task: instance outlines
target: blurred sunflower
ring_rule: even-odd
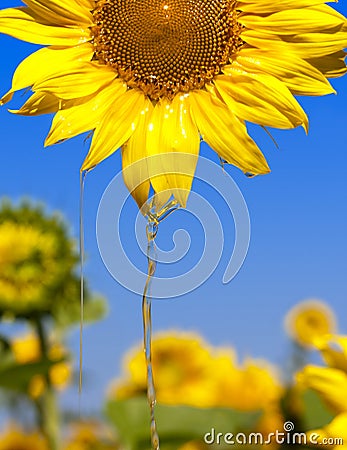
[[[311,430],[307,432],[308,437],[314,434],[320,436],[317,439],[318,444],[323,448],[327,448],[334,449],[347,447],[347,351],[347,336],[332,335],[327,335],[315,341],[316,345],[328,367],[320,367],[311,365],[307,365],[303,370],[297,373],[296,378],[298,388],[305,389],[309,388],[315,391],[322,399],[331,411],[336,414],[333,420],[328,424],[319,429]]]
[[[90,420],[82,422],[75,423],[70,426],[70,430],[69,437],[65,445],[62,446],[63,450],[116,450],[121,448],[116,442],[115,436],[113,434],[105,425],[97,421]]]
[[[77,263],[79,259],[76,249],[76,243],[69,235],[67,226],[59,214],[46,214],[43,207],[27,202],[23,202],[17,206],[12,205],[9,201],[5,200],[0,203],[0,317],[30,319],[48,316],[54,319],[56,326],[65,327],[79,321],[80,307],[80,279],[76,273]],[[86,284],[85,287],[85,320],[97,320],[105,313],[105,303],[102,297],[91,294]]]
[[[245,121],[278,128],[308,127],[308,118],[293,95],[323,95],[335,92],[326,78],[342,76],[346,71],[343,48],[347,46],[346,18],[319,0],[289,0],[285,1],[253,0],[145,0],[137,3],[132,0],[25,0],[27,7],[11,8],[0,11],[0,31],[23,40],[49,46],[35,52],[21,63],[15,73],[10,91],[2,99],[2,103],[10,101],[13,92],[30,86],[34,94],[17,113],[28,115],[56,112],[46,143],[50,145],[90,130],[95,130],[90,149],[81,170],[91,169],[122,146],[123,169],[145,157],[159,154],[160,158],[144,166],[145,181],[136,186],[136,173],[127,172],[124,180],[140,206],[146,201],[151,184],[155,192],[167,191],[168,197],[173,193],[181,204],[185,205],[195,171],[201,136],[223,160],[238,167],[246,173],[262,174],[270,171],[260,150],[247,133]]]
[[[320,367],[311,365],[307,365],[302,371],[297,374],[296,378],[299,386],[312,389],[318,393],[329,407],[333,411],[338,413],[343,412],[347,412],[347,374],[337,369],[328,367]]]
[[[65,388],[71,380],[72,376],[72,367],[68,362],[60,360],[67,358],[67,353],[61,344],[56,343],[52,343],[49,348],[48,352],[48,356],[51,361],[58,361],[49,369],[49,377],[53,387],[59,390],[61,390]],[[42,357],[40,345],[38,338],[33,334],[27,334],[22,336],[18,337],[13,340],[11,345],[14,358],[17,363],[24,364],[36,362],[40,361]],[[44,376],[38,375],[34,375],[30,381],[28,388],[28,394],[35,399],[41,396],[44,392],[46,388],[46,381]]]
[[[213,359],[207,344],[198,336],[194,334],[173,332],[155,336],[152,343],[152,356],[153,370],[155,374],[156,395],[159,402],[165,404],[183,404],[201,407],[212,406],[215,396],[213,370]],[[110,389],[110,396],[119,399],[132,397],[146,393],[147,382],[145,362],[143,356],[143,351],[140,346],[126,354],[124,368],[124,377],[113,383]]]
[[[36,432],[28,433],[23,431],[16,425],[10,425],[5,431],[0,433],[0,450],[50,450],[43,436]]]
[[[319,300],[311,299],[299,303],[289,311],[285,318],[285,326],[288,333],[296,343],[303,347],[310,347],[314,346],[326,335],[334,333],[336,326],[336,321],[334,313],[327,304]]]
[[[332,450],[345,450],[347,447],[347,413],[343,413],[336,416],[329,424],[322,428],[312,430],[306,433],[308,437],[308,443],[313,447],[317,447],[318,442],[319,447],[324,449],[325,448]],[[310,442],[310,437],[314,436],[313,437],[315,442]]]
[[[321,353],[323,358],[329,367],[321,367],[308,365],[296,375],[299,386],[314,389],[334,411],[341,412],[347,412],[347,336],[332,336],[328,335],[323,339],[319,340],[317,347]]]
[[[251,412],[256,411],[260,413],[259,418],[254,425],[254,430],[266,435],[282,428],[284,420],[281,411],[280,405],[284,392],[284,388],[281,383],[276,368],[266,361],[248,358],[240,365],[235,362],[226,352],[221,352],[214,362],[213,368],[215,381],[215,393],[214,406],[219,406],[231,408],[237,411]],[[268,447],[272,449],[278,447],[274,440]]]
[[[58,216],[47,217],[44,213],[42,208],[24,203],[17,208],[8,203],[4,202],[0,206],[0,314],[12,314],[22,316],[48,312],[54,307],[54,301],[66,297],[66,290],[72,291],[70,285],[75,283],[77,288],[77,277],[74,283],[73,270],[77,260],[74,242],[68,237],[65,225]]]
[[[279,404],[283,390],[273,367],[262,361],[247,359],[241,367],[235,362],[236,358],[232,349],[211,348],[200,336],[190,333],[184,333],[176,331],[155,336],[152,343],[153,350],[152,357],[158,403],[176,405],[189,405],[195,407],[225,407],[241,411],[262,411],[263,415],[259,424],[264,429],[279,421]],[[110,387],[110,397],[116,399],[123,399],[145,394],[146,390],[146,369],[142,351],[139,347],[127,354],[124,361],[124,374],[122,378],[115,381]]]
[[[275,369],[267,362],[248,358],[241,366],[236,365],[230,358],[221,357],[216,360],[215,367],[217,382],[216,397],[215,404],[219,406],[224,406],[243,411],[266,410],[275,408],[278,404],[283,393],[283,387],[282,387]]]

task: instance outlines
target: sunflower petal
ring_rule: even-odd
[[[81,7],[85,9],[92,10],[94,7],[95,9],[95,0],[75,0],[75,2],[81,6]]]
[[[153,157],[148,159],[148,164],[152,186],[157,193],[168,190],[184,208],[191,188],[198,157],[200,143],[198,131],[191,118],[188,97],[187,95],[176,95],[171,103],[166,99],[162,99],[155,107],[152,115],[147,134],[146,147],[147,155]]]
[[[112,68],[92,62],[77,62],[65,63],[60,72],[44,78],[34,83],[33,90],[36,91],[48,92],[62,99],[72,99],[87,96],[97,91],[103,87],[111,83],[115,78],[116,74]]]
[[[11,8],[0,10],[0,32],[22,40],[36,44],[45,45],[72,46],[81,44],[91,39],[90,30],[86,27],[71,27],[51,26],[46,23],[35,13],[28,8],[24,7]]]
[[[70,100],[71,107],[58,111],[53,119],[51,128],[45,142],[45,146],[49,146],[87,131],[95,129],[100,123],[107,109],[115,98],[122,94],[126,91],[126,85],[117,78],[111,85],[103,89],[85,102],[75,105]]]
[[[323,32],[335,28],[341,28],[346,22],[345,18],[327,5],[322,5],[312,8],[293,9],[283,10],[267,16],[260,16],[253,14],[241,14],[238,19],[240,23],[249,29],[283,35],[292,35],[316,32]]]
[[[135,90],[129,90],[123,94],[110,98],[111,106],[104,115],[103,119],[96,129],[89,152],[82,166],[81,170],[87,170],[92,168],[108,157],[124,144],[131,136],[136,129],[140,116],[149,106],[150,101],[141,93]]]
[[[15,72],[12,81],[12,86],[10,90],[0,101],[1,104],[4,104],[11,99],[13,92],[32,86],[39,80],[52,77],[53,75],[62,71],[62,68],[69,64],[79,62],[89,62],[92,56],[93,52],[91,44],[87,43],[78,46],[64,49],[53,47],[43,48],[35,52],[30,55],[20,63]]]
[[[347,374],[340,370],[331,368],[321,367],[310,365],[306,365],[304,369],[296,375],[298,384],[314,390],[320,395],[333,410],[340,411],[346,411],[347,393]]]
[[[240,70],[252,72],[269,74],[274,76],[284,83],[294,94],[301,95],[324,95],[336,92],[321,72],[306,61],[294,54],[287,52],[282,54],[269,51],[268,52],[259,50],[255,53],[253,49],[246,49],[241,50],[234,60],[240,65]]]
[[[337,52],[347,47],[347,32],[342,30],[334,33],[309,33],[292,36],[283,36],[281,37],[272,33],[268,33],[257,30],[245,30],[241,35],[243,40],[247,43],[263,50],[270,50],[282,53],[290,51],[304,59],[317,58]]]
[[[216,98],[212,98],[210,94],[201,90],[190,92],[190,100],[192,115],[195,122],[204,140],[226,161],[240,168],[242,171],[254,174],[264,174],[270,171],[266,161],[263,155],[253,140],[249,137],[244,123],[237,119],[229,109],[220,101]]]
[[[146,110],[143,110],[143,114],[140,114],[138,125],[131,137],[122,148],[122,158],[123,176],[124,182],[140,208],[144,205],[148,198],[150,187],[150,180],[145,151],[145,144],[144,137],[147,131],[151,115],[154,107],[149,101]]]
[[[323,57],[317,58],[308,59],[308,61],[311,65],[315,67],[324,75],[329,78],[339,77],[345,74],[347,71],[346,62],[345,64],[346,52],[344,51],[340,51]]]
[[[91,4],[89,7],[83,6],[76,2],[69,0],[23,0],[28,7],[45,21],[49,21],[51,24],[63,26],[73,26],[77,24],[82,24],[88,26],[92,25],[92,16],[90,11],[92,8]]]
[[[326,0],[279,0],[275,1],[269,0],[244,0],[237,2],[236,8],[242,11],[249,12],[255,14],[273,13],[277,11],[281,11],[289,9],[298,8],[306,8],[308,7],[326,3]],[[333,0],[331,1],[337,2],[337,0]]]
[[[52,95],[44,93],[34,93],[19,110],[8,110],[12,113],[27,116],[34,116],[44,114],[53,113],[58,112],[61,100]]]
[[[307,132],[308,128],[308,120],[306,114],[285,85],[274,77],[266,74],[258,74],[239,71],[231,66],[223,70],[229,75],[220,75],[215,78],[214,83],[221,96],[230,109],[240,118],[260,125],[287,129],[296,127],[302,125]]]

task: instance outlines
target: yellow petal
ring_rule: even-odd
[[[214,98],[207,92],[201,90],[190,92],[190,101],[193,118],[204,140],[226,161],[238,167],[245,172],[256,174],[268,173],[270,171],[266,161],[260,150],[248,134],[244,123],[237,119],[229,109],[221,102]]]
[[[347,374],[337,369],[318,367],[310,365],[307,365],[302,372],[300,372],[297,376],[298,383],[308,388],[315,390],[325,401],[331,408],[338,412],[346,411],[347,397]]]
[[[308,62],[315,67],[327,77],[330,78],[339,77],[345,74],[347,71],[346,63],[345,62],[346,52],[340,51],[329,55],[323,56],[323,57],[308,59]]]
[[[34,116],[44,114],[57,112],[61,101],[59,99],[52,95],[44,93],[34,93],[19,110],[10,110],[11,113],[23,115],[28,116]]]
[[[83,8],[85,9],[92,10],[94,7],[95,9],[95,0],[75,0],[75,2]]]
[[[89,62],[93,54],[93,48],[91,44],[86,43],[79,46],[67,48],[51,47],[41,49],[35,52],[30,55],[20,63],[15,72],[12,81],[12,86],[10,90],[0,101],[1,105],[10,100],[14,91],[17,91],[33,85],[36,82],[43,79],[52,77],[53,75],[61,72],[63,67],[69,67],[69,64],[76,64],[76,62]]]
[[[281,53],[290,51],[305,59],[314,58],[318,58],[341,50],[347,47],[347,32],[343,31],[339,31],[334,33],[313,33],[301,34],[293,36],[283,36],[281,37],[272,33],[268,33],[257,30],[247,30],[241,33],[243,40],[253,46],[265,50],[272,50]]]
[[[77,62],[65,63],[60,72],[51,75],[35,82],[33,86],[33,90],[51,93],[57,97],[64,99],[73,99],[87,96],[97,91],[103,87],[111,83],[115,78],[116,74],[112,68],[92,62]]]
[[[250,72],[263,73],[275,76],[281,81],[290,89],[292,93],[299,95],[323,95],[336,92],[320,71],[306,61],[294,54],[289,52],[283,53],[279,53],[268,51],[264,51],[245,48],[240,51],[236,56],[235,60],[240,66],[240,70],[244,70]]]
[[[146,111],[144,109],[140,115],[137,127],[131,137],[122,148],[122,156],[123,178],[127,187],[137,203],[140,209],[147,201],[150,188],[150,180],[146,158],[145,137],[150,119],[154,106],[148,101]]]
[[[52,26],[42,23],[42,19],[36,14],[28,8],[23,7],[11,8],[0,10],[0,32],[22,40],[36,44],[45,45],[72,46],[81,44],[91,39],[90,30],[86,27],[82,26],[70,27]]]
[[[250,29],[284,35],[304,34],[306,33],[319,32],[321,33],[330,29],[342,27],[346,22],[345,18],[327,5],[321,5],[312,8],[290,9],[277,12],[264,17],[253,14],[241,14],[238,19],[241,24]]]
[[[114,99],[126,92],[126,85],[117,78],[110,85],[91,97],[85,102],[75,105],[70,100],[71,106],[58,111],[53,119],[51,128],[45,142],[45,146],[51,145],[85,132],[96,128],[100,123],[106,111],[111,105]]]
[[[335,439],[334,443],[339,444],[334,447],[335,450],[339,448],[345,449],[347,440],[347,412],[343,412],[338,415],[326,426],[324,428],[328,436],[329,437]],[[331,449],[331,445],[326,447]],[[338,442],[337,439],[341,439]]]
[[[87,170],[94,167],[113,153],[125,143],[131,136],[135,130],[142,112],[149,108],[150,101],[141,93],[135,90],[129,90],[115,98],[111,97],[112,102],[108,110],[100,124],[96,129],[89,152],[82,166],[81,170]]]
[[[273,13],[273,12],[296,8],[304,8],[316,5],[325,3],[327,0],[279,0],[275,1],[271,0],[244,0],[237,2],[236,8],[242,11],[249,12],[256,14]],[[338,0],[331,0],[336,2]]]
[[[200,141],[198,131],[191,118],[188,97],[187,95],[176,95],[171,103],[166,99],[162,99],[155,107],[152,115],[147,134],[146,150],[148,156],[156,156],[153,158],[149,158],[148,163],[151,179],[152,186],[157,193],[167,190],[172,193],[181,205],[185,207],[193,179],[195,171],[199,150]]]
[[[306,115],[299,104],[292,95],[286,86],[280,81],[270,75],[257,73],[250,73],[233,68],[233,66],[228,66],[223,69],[227,75],[222,75],[215,77],[214,83],[221,96],[230,109],[240,118],[260,125],[286,129],[296,127],[302,125],[307,132],[308,127],[308,120]]]
[[[347,336],[344,336],[328,334],[323,336],[318,340],[315,343],[316,348],[318,348],[322,355],[324,360],[330,367],[338,369],[343,371],[347,374]]]
[[[59,26],[70,26],[83,25],[87,27],[93,24],[90,10],[93,8],[89,4],[89,8],[81,6],[81,5],[74,1],[68,0],[24,0],[24,2],[33,12],[39,16],[46,22]]]

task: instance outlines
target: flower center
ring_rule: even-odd
[[[126,81],[129,87],[140,89],[153,100],[165,97],[172,98],[176,93],[201,88],[221,71],[221,67],[228,62],[228,58],[244,43],[240,38],[241,26],[237,21],[238,12],[235,8],[235,0],[101,0],[93,13],[95,24],[92,30],[96,59],[114,68],[120,77]]]

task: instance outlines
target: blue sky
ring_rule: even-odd
[[[153,308],[154,331],[176,329],[200,332],[211,344],[235,346],[241,358],[246,356],[263,357],[279,364],[283,363],[289,351],[289,344],[283,328],[283,319],[288,309],[302,299],[313,297],[325,300],[336,311],[341,332],[347,332],[346,298],[347,240],[347,216],[346,207],[347,185],[346,128],[347,78],[331,81],[339,94],[320,98],[300,98],[310,120],[310,131],[307,137],[302,129],[272,132],[281,149],[276,149],[264,130],[250,126],[250,132],[265,153],[272,171],[270,175],[249,179],[233,167],[227,169],[241,191],[248,205],[252,229],[249,253],[241,270],[234,280],[225,286],[222,281],[232,239],[226,239],[226,251],[216,272],[198,289],[179,298],[155,301]],[[12,115],[2,106],[0,113],[1,150],[0,193],[16,201],[25,196],[45,203],[50,210],[61,210],[71,224],[72,235],[78,236],[79,169],[88,148],[83,136],[44,150],[43,142],[50,126],[51,116],[29,118]],[[95,410],[100,406],[108,382],[120,372],[120,359],[126,350],[142,339],[141,298],[123,288],[110,276],[99,255],[95,233],[96,214],[101,197],[108,184],[120,169],[120,156],[118,152],[96,168],[87,178],[85,197],[85,218],[87,263],[86,272],[91,287],[108,298],[110,311],[106,319],[85,329],[84,337],[86,381],[83,402],[86,412]],[[13,72],[18,63],[37,47],[0,35],[2,53],[0,93],[7,92]],[[186,215],[178,212],[165,221],[160,228],[158,239],[163,248],[171,248],[172,230],[187,227],[199,245],[202,230]],[[144,267],[145,257],[138,254],[131,242],[132,234],[125,228],[120,232],[125,234],[130,253]],[[77,393],[73,389],[65,398],[66,403],[77,408]],[[200,256],[201,248],[194,243],[187,265]],[[221,206],[220,219],[228,231],[230,218]],[[78,335],[76,330],[70,336],[71,347],[77,351]],[[201,154],[216,161],[215,154],[204,145]],[[192,187],[204,196],[204,188],[197,183]],[[18,94],[10,107],[21,104],[21,98]],[[13,6],[17,2],[5,0],[1,6]],[[346,14],[346,5],[338,5],[338,9]],[[134,216],[136,207],[129,205]]]

